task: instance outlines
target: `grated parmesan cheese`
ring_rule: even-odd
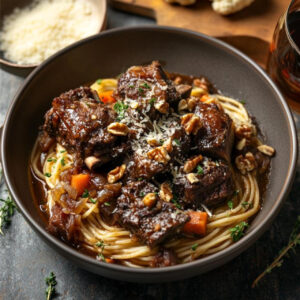
[[[98,9],[92,1],[80,0],[36,0],[30,6],[21,9],[16,8],[11,15],[5,17],[2,30],[0,33],[0,48],[4,53],[4,57],[9,60],[21,64],[38,64],[59,50],[76,41],[98,32],[100,25],[100,19],[98,15]]]

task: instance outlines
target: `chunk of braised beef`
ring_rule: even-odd
[[[200,117],[202,126],[194,137],[194,142],[200,152],[217,158],[221,158],[229,162],[230,162],[230,156],[234,140],[234,126],[233,122],[230,118],[220,107],[215,104],[209,104],[198,102],[195,109],[195,114]]]
[[[122,74],[118,81],[118,87],[114,95],[117,99],[122,101],[126,98],[137,100],[150,99],[156,99],[152,101],[162,101],[171,102],[179,100],[180,96],[177,92],[171,80],[169,80],[166,74],[162,68],[159,62],[153,60],[152,64],[144,66],[134,66],[129,68],[126,72]]]
[[[182,98],[188,98],[190,95],[192,90],[192,86],[190,85],[184,84],[180,84],[176,86],[175,87],[175,88],[181,99]]]
[[[154,176],[159,173],[165,172],[168,170],[168,166],[166,167],[165,165],[154,160],[149,159],[135,154],[133,160],[128,163],[127,166],[127,173],[129,178],[134,179],[150,179]]]
[[[43,128],[44,132],[40,141],[46,149],[49,139],[54,138],[71,152],[76,154],[78,158],[84,158],[90,156],[103,157],[103,162],[113,159],[124,154],[126,137],[120,137],[112,134],[107,131],[107,126],[115,121],[116,115],[115,111],[108,106],[95,100],[91,89],[86,87],[82,87],[77,89],[68,91],[55,98],[52,103],[52,108],[45,114],[45,122]]]
[[[229,199],[232,195],[235,189],[233,177],[233,173],[227,163],[221,160],[215,161],[205,158],[194,171],[195,173],[188,174],[180,173],[174,180],[173,184],[174,192],[184,207],[196,209],[201,207],[201,203],[209,207],[213,207]]]
[[[158,195],[158,189],[152,184],[146,181],[129,181],[126,186],[122,187],[122,195],[118,198],[115,213],[118,217],[118,222],[127,229],[134,233],[140,241],[152,247],[164,241],[170,236],[179,232],[183,226],[190,218],[183,212],[178,210],[172,203],[165,202],[160,199]],[[145,204],[143,200],[145,196],[150,193],[155,193],[156,197],[156,202],[150,207]]]
[[[151,267],[163,267],[172,266],[178,264],[178,260],[175,254],[172,250],[164,248],[163,248],[156,254],[151,263]]]

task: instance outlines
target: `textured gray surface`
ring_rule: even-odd
[[[158,284],[137,284],[114,281],[92,274],[80,269],[61,257],[38,238],[19,213],[14,216],[13,220],[4,237],[0,236],[0,299],[44,299],[45,284],[43,279],[52,271],[56,273],[58,283],[57,287],[58,295],[57,299],[181,299],[185,298],[198,299],[267,299],[300,299],[300,254],[292,255],[286,261],[281,268],[274,271],[261,281],[259,287],[253,290],[250,286],[255,277],[260,273],[286,243],[296,218],[300,213],[300,163],[293,188],[289,197],[269,231],[262,236],[257,243],[233,261],[214,271],[191,279],[174,283]],[[0,69],[0,123],[2,123],[8,107],[18,88],[24,79],[9,73]],[[108,28],[154,23],[151,20],[117,12],[110,9],[108,15]],[[297,119],[298,127],[300,129],[300,119]],[[2,191],[6,188],[3,184]]]

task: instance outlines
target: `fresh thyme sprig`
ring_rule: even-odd
[[[16,206],[9,193],[6,199],[0,199],[0,203],[1,202],[5,203],[0,207],[0,234],[4,235],[3,234],[3,228],[8,226],[11,222],[11,218],[14,214],[16,207]]]
[[[55,295],[56,291],[55,287],[57,284],[56,277],[54,273],[52,271],[49,276],[45,278],[45,282],[47,285],[46,292],[45,290],[46,296],[46,300],[50,300]]]
[[[270,273],[273,269],[277,267],[281,267],[285,257],[292,248],[293,250],[298,245],[300,245],[300,215],[299,215],[295,224],[292,232],[289,239],[288,245],[279,252],[279,254],[271,264],[255,279],[252,285],[253,289],[258,283],[266,274]]]

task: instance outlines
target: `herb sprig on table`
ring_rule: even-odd
[[[295,224],[292,232],[289,239],[288,245],[282,249],[279,253],[279,254],[269,266],[255,279],[252,285],[252,288],[256,287],[258,283],[266,274],[270,273],[273,269],[277,267],[281,267],[281,266],[284,261],[284,259],[292,249],[295,250],[294,248],[298,245],[300,245],[300,215],[299,215]]]
[[[52,271],[49,276],[45,278],[45,282],[47,285],[46,292],[45,290],[46,296],[46,300],[50,300],[55,295],[56,291],[55,287],[57,284],[56,277],[54,273]]]
[[[14,214],[16,207],[16,206],[13,200],[12,199],[10,194],[8,194],[6,199],[0,199],[0,202],[3,202],[3,204],[0,208],[0,234],[4,235],[3,230],[3,228],[8,226],[11,222],[11,219]]]

